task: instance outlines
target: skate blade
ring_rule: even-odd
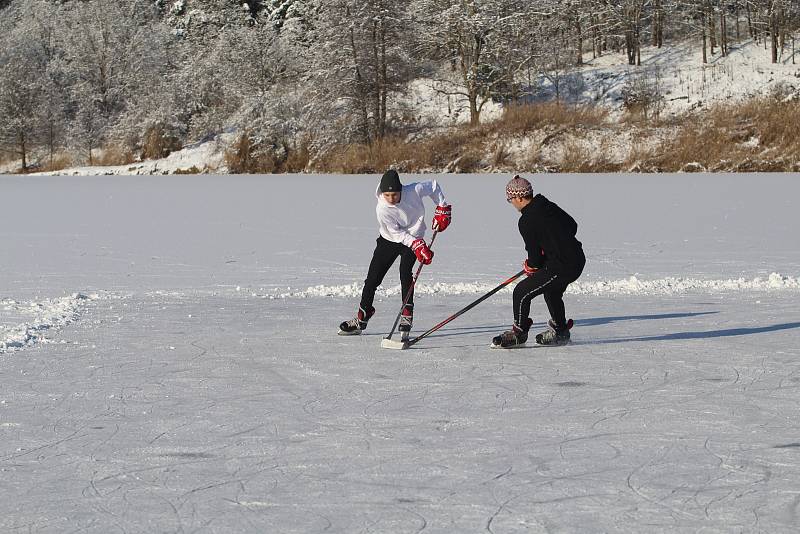
[[[399,341],[386,338],[381,340],[381,347],[386,349],[405,350],[408,346],[407,342],[403,341]]]
[[[502,349],[507,350],[521,348],[525,348],[526,344],[524,343],[507,347],[503,347],[502,345],[496,345],[494,343],[490,344],[490,349]]]
[[[555,343],[542,343],[537,340],[536,344],[539,346],[546,347],[557,347],[570,345],[572,342],[571,340]]]
[[[337,334],[341,336],[346,336],[361,335],[361,331],[359,330],[350,332],[344,331],[340,329]]]

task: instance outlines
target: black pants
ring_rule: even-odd
[[[578,265],[561,268],[556,268],[552,266],[545,266],[516,285],[513,292],[514,320],[516,324],[522,324],[521,321],[527,319],[530,314],[530,308],[533,298],[539,295],[543,295],[552,320],[559,326],[566,326],[565,308],[563,300],[563,295],[568,285],[576,280],[581,274],[585,265],[585,258]]]
[[[381,284],[386,274],[399,255],[400,257],[401,300],[405,298],[413,280],[412,269],[417,258],[411,248],[401,243],[395,243],[387,240],[382,237],[378,237],[372,259],[370,263],[361,298],[360,307],[366,311],[372,306],[377,287]],[[413,306],[413,292],[408,301],[408,306]]]

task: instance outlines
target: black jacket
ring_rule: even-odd
[[[529,204],[522,209],[518,226],[528,252],[528,266],[540,268],[546,265],[554,268],[570,270],[574,268],[583,267],[585,260],[581,242],[576,239],[577,224],[573,218],[557,205],[549,200],[541,194],[537,194]]]

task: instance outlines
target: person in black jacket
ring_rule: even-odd
[[[573,218],[557,205],[540,194],[533,195],[533,188],[529,181],[517,175],[506,186],[507,199],[521,214],[518,224],[528,255],[527,259],[522,263],[527,277],[516,285],[513,294],[513,311],[514,323],[512,329],[494,338],[492,347],[509,348],[525,345],[532,322],[529,316],[532,299],[538,295],[543,295],[551,317],[548,323],[549,329],[536,335],[536,342],[545,345],[557,345],[569,343],[573,321],[566,319],[563,295],[568,285],[573,282],[581,275],[586,262],[581,242],[576,239],[577,224]]]

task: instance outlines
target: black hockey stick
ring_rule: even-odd
[[[398,313],[390,332],[384,341],[390,341],[398,324],[403,311],[413,293],[416,282],[420,274],[422,269],[425,264],[421,263],[420,264],[409,288],[399,312]],[[430,243],[429,248],[432,247],[439,230],[434,230]],[[382,346],[384,345],[382,341]]]
[[[407,348],[415,344],[432,333],[436,331],[456,318],[473,308],[505,287],[524,274],[526,270],[522,270],[504,281],[499,285],[484,295],[444,320],[425,332],[406,342],[402,348]]]

